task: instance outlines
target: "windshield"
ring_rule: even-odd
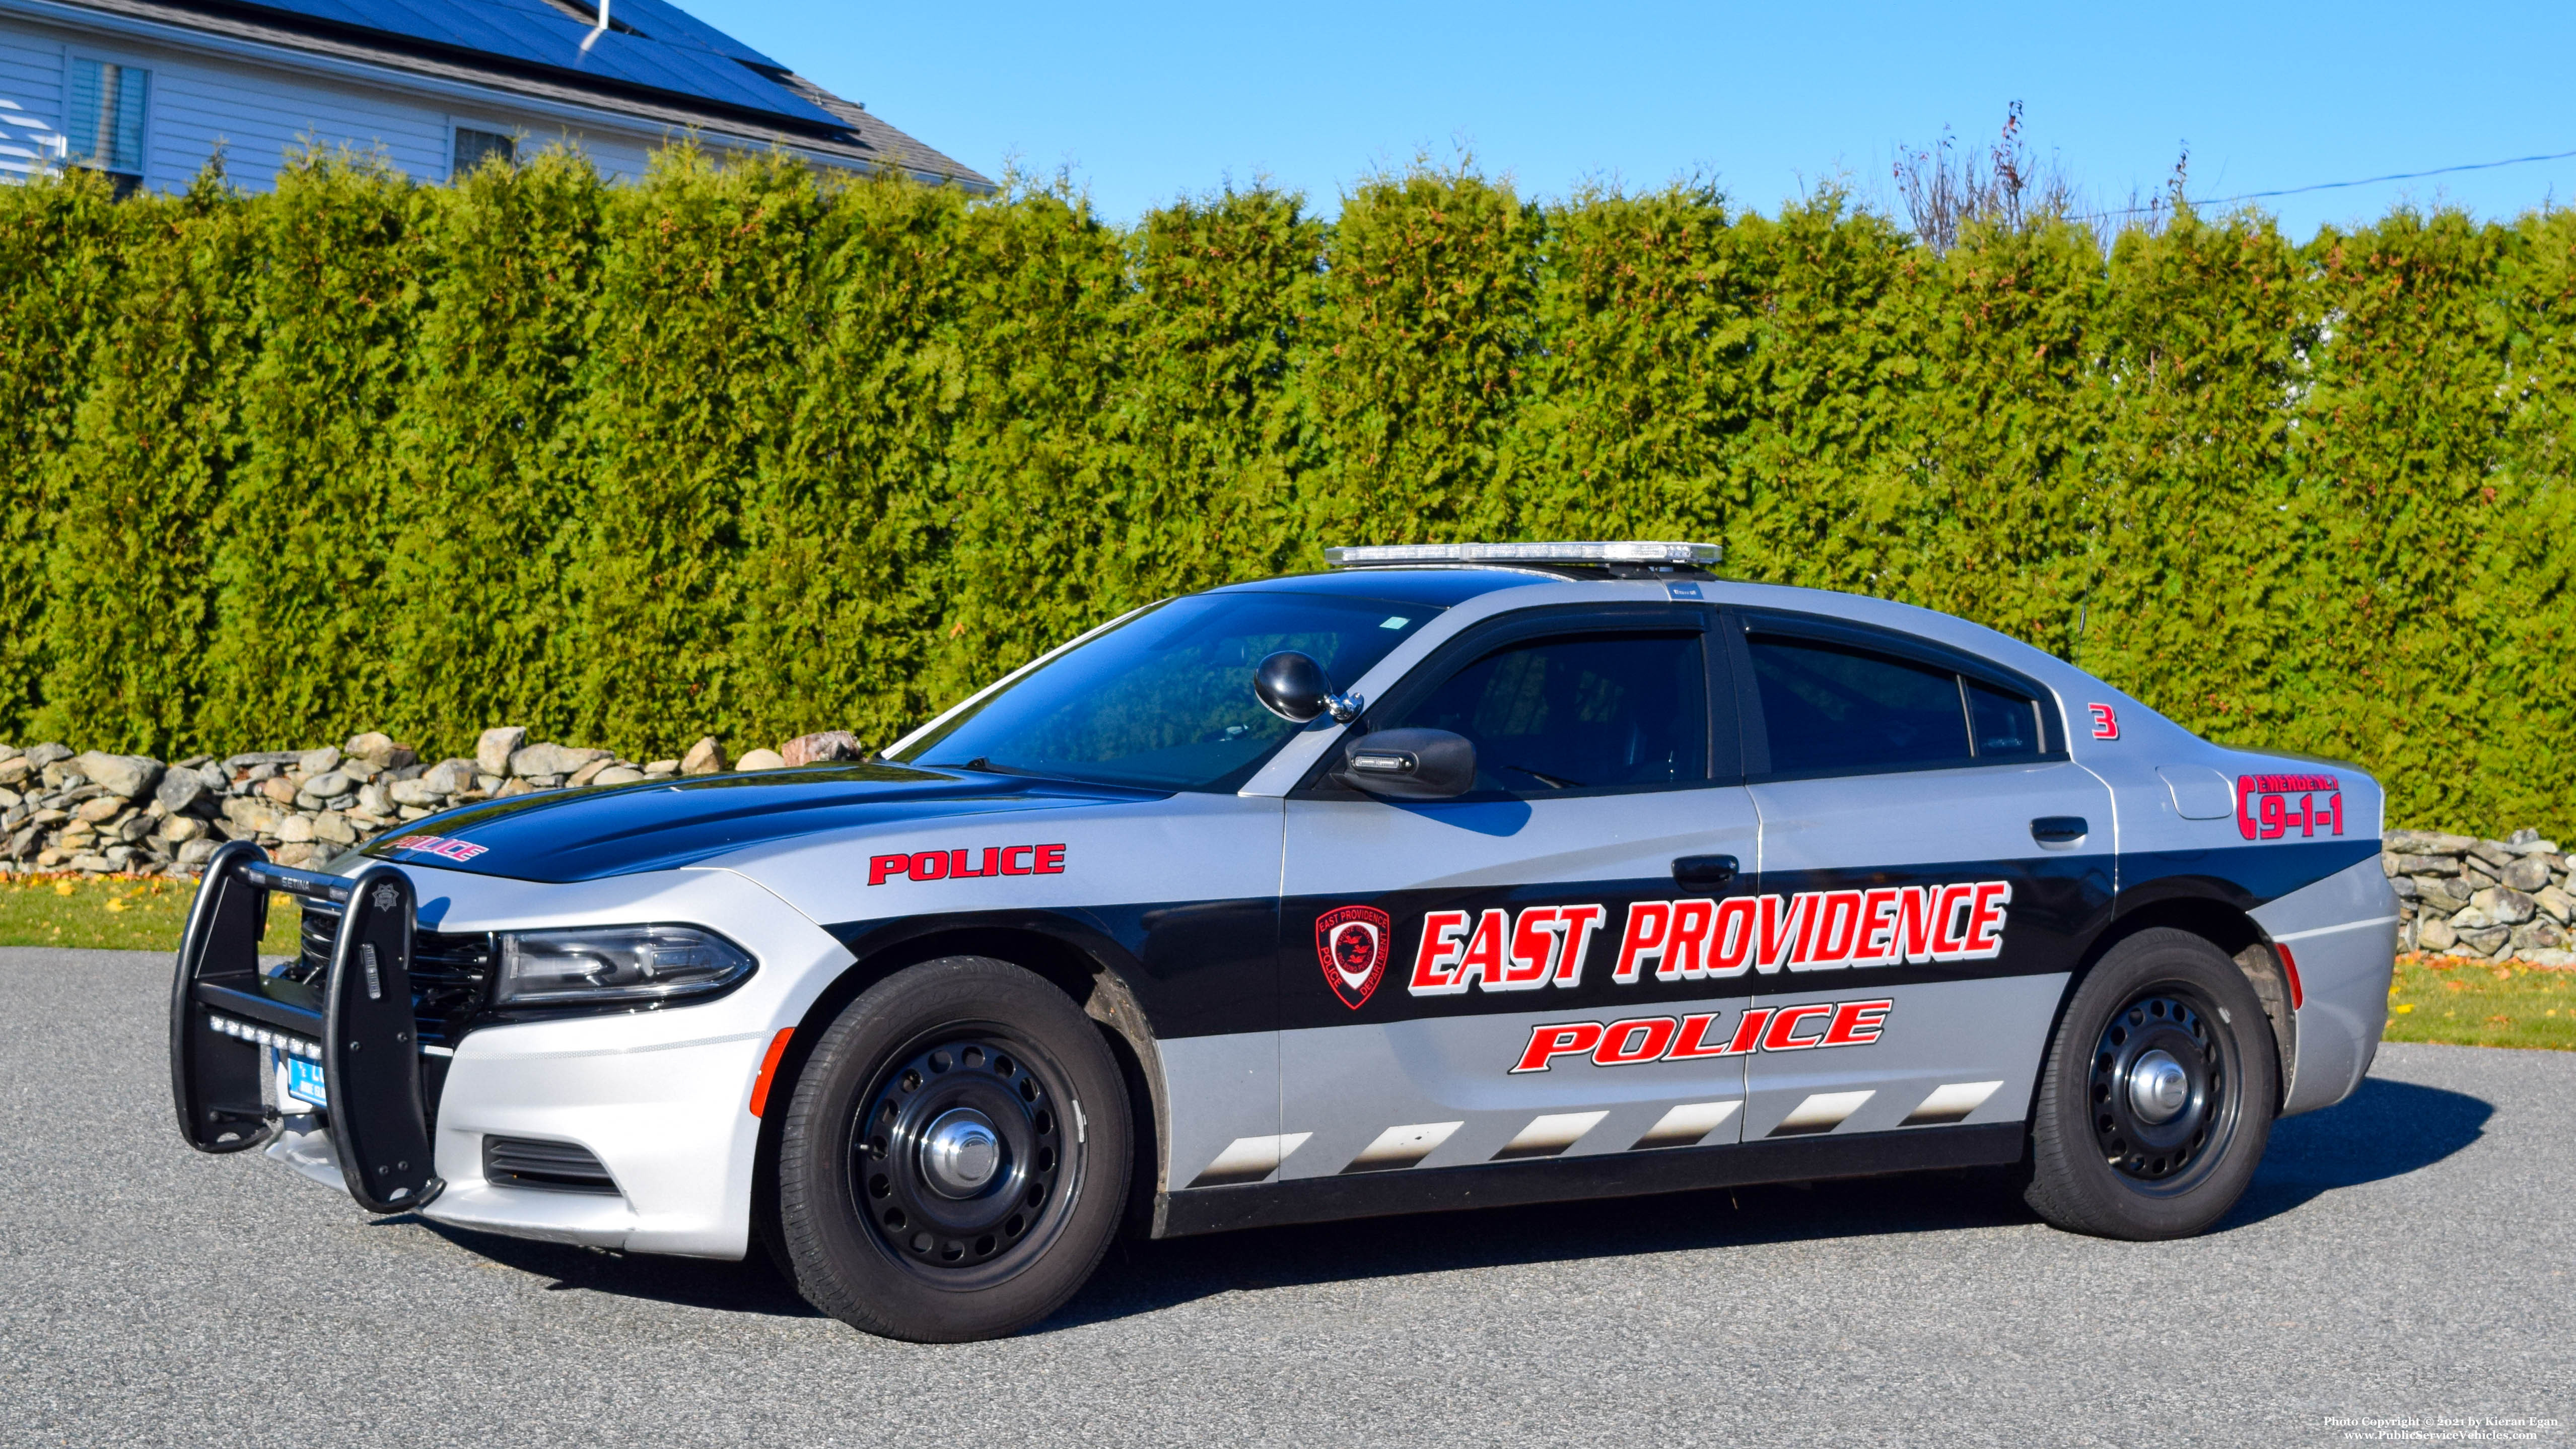
[[[1173,789],[1233,791],[1300,727],[1273,715],[1258,702],[1252,688],[1255,666],[1271,653],[1294,649],[1317,659],[1336,689],[1345,689],[1440,610],[1427,605],[1288,592],[1230,592],[1168,600],[1011,682],[892,757],[900,762],[1030,773],[1086,781]]]

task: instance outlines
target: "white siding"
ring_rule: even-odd
[[[57,159],[62,122],[62,92],[64,81],[64,52],[61,43],[22,31],[0,27],[0,174],[25,176],[31,168]]]
[[[486,101],[412,92],[395,77],[379,88],[351,79],[117,35],[84,36],[71,28],[14,22],[0,23],[0,176],[25,173],[46,136],[59,132],[65,56],[78,53],[150,70],[144,184],[153,190],[181,191],[200,173],[221,142],[229,180],[246,191],[268,190],[288,155],[311,143],[380,154],[406,174],[423,183],[449,177],[453,128],[459,125],[517,135],[524,155],[558,141],[580,148],[610,179],[639,179],[666,135],[659,125],[585,129],[526,107],[504,92],[492,92]]]

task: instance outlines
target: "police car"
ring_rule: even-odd
[[[2070,665],[1983,627],[1895,602],[1720,579],[1707,544],[1576,543],[1337,548],[1329,571],[1173,597],[1100,626],[949,709],[873,761],[565,791],[478,804],[419,821],[319,872],[280,867],[239,841],[209,864],[177,965],[170,1044],[179,1124],[201,1151],[263,1150],[382,1213],[630,1252],[776,1259],[815,1305],[866,1331],[926,1341],[998,1336],[1043,1318],[1080,1287],[1122,1225],[1157,1237],[1360,1216],[1922,1170],[2016,1165],[2037,1213],[2071,1231],[2148,1240],[2204,1230],[2243,1192],[2276,1117],[2337,1103],[2363,1078],[2383,1026],[2397,911],[2377,860],[2382,790],[2354,768],[2209,744]],[[302,898],[304,955],[271,970],[254,954],[269,891]]]

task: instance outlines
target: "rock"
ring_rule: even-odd
[[[2481,908],[2473,904],[2460,910],[2449,918],[2449,923],[2455,930],[2464,931],[2490,928],[2495,924],[2491,917]]]
[[[397,819],[404,822],[409,822],[425,818],[437,812],[427,807],[405,805],[398,808]]]
[[[55,825],[70,819],[69,812],[58,808],[47,807],[36,810],[30,818],[32,823],[40,827]]]
[[[102,854],[82,853],[71,857],[68,863],[70,869],[84,872],[104,874],[114,870],[115,863]]]
[[[2505,885],[2479,891],[2472,896],[2471,909],[2482,910],[2496,924],[2510,926],[2529,920],[2535,912],[2536,904],[2530,895]]]
[[[334,770],[342,761],[342,753],[336,747],[324,746],[306,752],[297,758],[296,769],[308,777],[323,774]]]
[[[778,752],[788,766],[799,766],[818,762],[864,759],[865,749],[851,732],[839,730],[830,730],[802,735],[786,742]]]
[[[564,783],[572,787],[581,787],[592,783],[598,774],[616,763],[612,757],[603,752],[600,758],[596,758],[571,773]]]
[[[2461,879],[2436,876],[2410,876],[2421,898],[2430,903],[2442,903],[2446,912],[2466,904],[2471,893],[2469,888]]]
[[[433,809],[442,803],[445,795],[433,789],[423,780],[397,781],[386,789],[389,801],[393,805]]]
[[[274,859],[281,865],[300,867],[311,865],[317,853],[316,847],[308,841],[283,843],[276,852]]]
[[[541,743],[513,752],[509,758],[509,773],[524,778],[544,776],[567,776],[596,759],[612,758],[609,751],[566,746],[550,743]]]
[[[75,752],[67,745],[57,742],[44,742],[27,749],[24,757],[38,768],[72,758]]]
[[[2555,922],[2542,918],[2529,921],[2513,929],[2509,943],[2516,953],[2534,950],[2556,950],[2568,948],[2569,940],[2567,932]]]
[[[369,784],[359,789],[355,809],[371,815],[390,816],[395,806],[388,786],[378,784]]]
[[[127,799],[139,798],[150,792],[161,777],[164,766],[149,757],[88,752],[76,757],[75,767],[85,776],[115,794]]]
[[[514,777],[502,783],[498,789],[492,792],[492,798],[506,798],[533,793],[535,788],[523,779]]]
[[[2503,885],[2525,892],[2536,891],[2548,885],[2552,874],[2546,860],[2525,855],[2504,868],[2500,877]]]
[[[2401,876],[2390,879],[2389,884],[2394,894],[2402,901],[2411,901],[2418,897],[2419,889],[2412,878]]]
[[[175,858],[178,864],[192,869],[202,867],[218,847],[218,842],[207,838],[198,838],[179,844]]]
[[[2459,936],[2460,944],[2479,956],[2492,958],[2508,943],[2509,931],[2504,927],[2498,926],[2481,929],[2460,931]]]
[[[680,763],[680,773],[687,775],[699,775],[723,772],[728,768],[726,757],[716,739],[712,736],[702,738],[685,753]]]
[[[296,784],[289,777],[280,775],[261,781],[257,789],[261,795],[282,806],[293,804],[298,791]]]
[[[477,773],[474,789],[487,796],[497,793],[505,782],[506,776]]]
[[[152,834],[159,823],[158,818],[138,812],[114,826],[114,833],[118,839],[129,844],[139,843]]]
[[[525,747],[527,736],[524,727],[506,726],[484,730],[478,738],[475,758],[481,774],[505,777],[509,772],[509,762],[513,754]]]
[[[531,790],[539,791],[560,788],[565,782],[565,776],[558,774],[544,774],[520,777],[524,784]]]
[[[72,812],[73,818],[93,823],[104,822],[116,816],[128,806],[124,799],[113,795],[103,795],[83,802]]]
[[[597,786],[609,786],[633,783],[647,778],[643,771],[632,767],[612,765],[599,771],[588,783]]]
[[[2456,876],[2461,872],[2460,861],[2454,856],[2430,854],[2394,854],[2383,856],[2383,866],[2387,873],[2394,875],[2423,875]]]
[[[39,852],[35,859],[39,869],[47,869],[59,866],[67,857],[67,853],[60,848],[50,847]]]
[[[36,776],[39,767],[32,761],[23,755],[0,764],[0,782],[14,786]]]
[[[314,817],[298,813],[285,815],[274,828],[274,832],[282,842],[289,843],[311,842],[316,836]]]
[[[317,799],[328,799],[349,793],[354,789],[355,782],[345,773],[337,770],[327,770],[307,778],[302,791]]]
[[[163,773],[154,793],[155,800],[171,815],[196,809],[205,803],[212,793],[204,776],[194,769],[172,768]]]
[[[159,825],[160,838],[173,844],[178,844],[196,840],[208,834],[208,828],[205,822],[194,817],[174,815],[163,819]]]
[[[451,758],[431,767],[419,777],[419,783],[437,795],[454,795],[474,787],[477,761]]]
[[[346,756],[364,760],[373,768],[381,770],[403,768],[415,763],[417,756],[413,748],[398,743],[380,732],[367,732],[352,737],[343,747]]]
[[[649,778],[672,776],[680,773],[680,760],[661,760],[648,763],[643,768],[643,774]]]
[[[2552,885],[2535,892],[2533,897],[2535,905],[2540,912],[2563,924],[2576,920],[2576,900],[2556,885]]]
[[[784,768],[787,762],[778,752],[762,748],[756,748],[747,752],[734,763],[734,769],[745,771]]]
[[[2431,831],[2402,829],[2386,831],[2383,835],[2383,850],[2396,853],[2457,855],[2477,842],[2474,837]]]
[[[2498,871],[2510,864],[2516,858],[2514,852],[2502,842],[2482,840],[2471,844],[2463,853],[2467,858],[2483,862]]]
[[[315,817],[311,832],[316,840],[344,846],[354,844],[359,835],[346,815],[336,811],[325,811]]]

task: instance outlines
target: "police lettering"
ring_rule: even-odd
[[[918,882],[972,879],[997,876],[1050,875],[1064,873],[1065,844],[1059,843],[923,851],[909,854],[876,855],[870,858],[868,886],[878,886],[898,877]]]
[[[1878,1041],[1893,1005],[1892,998],[1870,1000],[1808,1003],[1782,1007],[1745,1009],[1731,1032],[1718,1028],[1723,1012],[1644,1017],[1607,1023],[1581,1021],[1536,1025],[1512,1074],[1547,1072],[1563,1058],[1583,1058],[1600,1067],[1863,1045]]]
[[[1613,982],[1635,985],[1651,969],[1654,981],[1721,979],[1739,976],[1991,959],[2001,954],[2012,885],[1998,881],[1640,902],[1628,906],[1611,968]],[[1599,904],[1502,910],[1432,912],[1425,914],[1407,989],[1418,996],[1579,986],[1591,941],[1608,914]]]

